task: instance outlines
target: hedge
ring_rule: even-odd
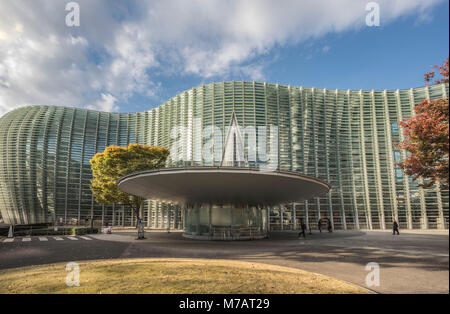
[[[82,227],[72,227],[70,228],[58,227],[58,230],[56,231],[52,228],[35,228],[37,229],[31,228],[27,229],[23,228],[17,228],[17,226],[14,230],[14,236],[40,236],[63,235],[77,235],[92,234],[96,234],[99,232],[98,228]],[[7,228],[0,228],[0,236],[8,236],[9,227]]]

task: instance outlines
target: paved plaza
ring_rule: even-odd
[[[270,239],[247,241],[200,241],[183,238],[181,232],[146,232],[146,240],[135,240],[136,235],[132,232],[118,231],[110,235],[105,234],[70,237],[40,237],[5,239],[0,239],[0,269],[60,262],[117,258],[156,257],[171,257],[229,259],[258,262],[297,268],[327,275],[366,287],[366,277],[368,272],[364,267],[371,262],[380,264],[380,286],[368,288],[381,293],[449,293],[449,239],[448,232],[416,232],[406,233],[402,232],[400,236],[393,236],[390,232],[380,231],[342,231],[321,233],[316,232],[300,240],[295,232],[272,232]]]

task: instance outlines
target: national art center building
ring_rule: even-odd
[[[265,171],[286,171],[320,179],[331,187],[328,193],[319,197],[273,205],[267,208],[267,221],[270,230],[297,230],[300,219],[315,228],[319,218],[331,219],[335,229],[390,229],[393,217],[397,217],[402,228],[448,229],[449,205],[449,193],[438,188],[422,189],[395,164],[406,157],[405,152],[396,148],[404,137],[397,121],[407,120],[412,114],[414,106],[424,99],[448,97],[449,85],[444,84],[401,90],[366,91],[316,89],[246,81],[231,81],[204,85],[185,91],[156,108],[140,113],[107,113],[75,108],[51,106],[32,106],[15,109],[0,118],[0,213],[5,223],[24,224],[58,221],[77,224],[89,216],[99,222],[125,226],[134,225],[135,218],[131,209],[119,204],[101,205],[96,203],[89,188],[91,176],[90,159],[110,145],[126,146],[129,142],[170,148],[173,156],[168,161],[167,168],[221,167],[224,154],[221,154],[228,128],[234,118],[242,132],[242,152],[246,161],[245,167]],[[155,228],[184,228],[184,209],[177,205],[155,200],[147,200],[140,215],[147,226]]]

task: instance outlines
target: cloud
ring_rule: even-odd
[[[25,0],[21,1],[2,1],[0,5],[0,115],[15,107],[30,104],[48,104],[96,108],[108,111],[120,110],[119,104],[125,104],[136,94],[145,100],[156,96],[161,87],[160,76],[178,77],[192,75],[202,78],[226,79],[232,76],[258,80],[264,79],[265,64],[260,58],[268,55],[278,47],[313,41],[327,34],[355,30],[364,26],[367,0],[342,0],[338,1],[312,0],[227,0],[156,0],[150,1],[80,0],[80,27],[69,28],[65,24],[65,1]],[[419,20],[430,16],[430,9],[442,0],[379,0],[383,25],[406,15],[416,14]]]
[[[109,94],[105,94],[101,93],[101,99],[97,101],[92,105],[88,105],[87,108],[90,109],[105,112],[115,112],[119,110],[119,108],[117,104],[116,105],[117,100],[113,95]]]

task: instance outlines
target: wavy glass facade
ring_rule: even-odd
[[[87,217],[115,225],[132,225],[135,219],[130,209],[118,204],[103,206],[96,204],[89,188],[91,173],[89,161],[95,153],[103,151],[106,146],[134,143],[172,147],[177,140],[182,139],[182,159],[169,161],[168,166],[219,166],[221,161],[217,156],[208,161],[202,160],[204,145],[209,139],[201,135],[205,127],[213,125],[223,131],[213,136],[214,146],[224,142],[223,138],[233,112],[241,128],[249,127],[277,126],[277,131],[264,134],[268,144],[278,148],[270,152],[272,160],[277,160],[277,169],[297,172],[322,179],[331,184],[332,188],[327,196],[295,204],[284,204],[271,208],[268,224],[272,230],[296,230],[299,219],[305,219],[314,229],[319,218],[332,218],[335,229],[390,228],[393,216],[398,217],[401,228],[448,228],[449,206],[449,191],[440,192],[438,187],[431,189],[422,189],[394,164],[405,157],[405,152],[395,149],[404,136],[397,122],[411,117],[414,106],[424,99],[448,97],[449,87],[445,84],[402,90],[372,91],[333,90],[296,87],[265,83],[235,81],[207,84],[185,91],[158,107],[145,112],[120,114],[53,106],[33,106],[19,108],[8,113],[0,119],[0,211],[5,223],[22,224],[57,220],[69,223],[78,223]],[[141,216],[148,226],[156,228],[182,228],[182,211],[178,207],[147,200]],[[246,141],[244,153],[248,154],[253,145]],[[262,161],[249,161],[249,167],[258,167]],[[183,133],[174,132],[180,125]]]

